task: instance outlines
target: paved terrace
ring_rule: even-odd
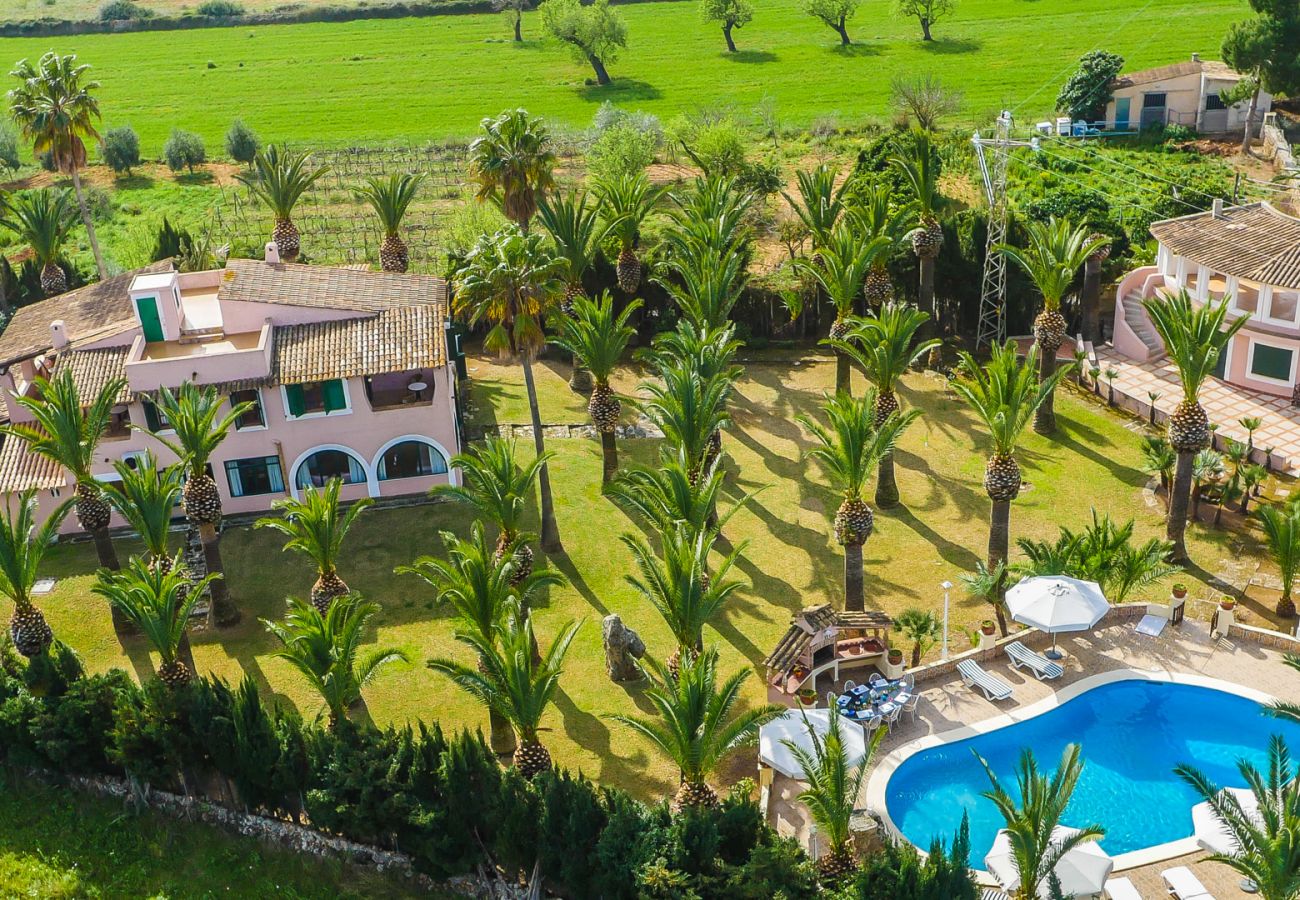
[[[1208,623],[1187,618],[1180,626],[1169,626],[1158,639],[1135,634],[1133,628],[1144,607],[1136,604],[1115,609],[1105,622],[1111,623],[1087,633],[1060,636],[1059,645],[1067,654],[1064,676],[1053,682],[1039,682],[1029,673],[1011,667],[1001,649],[980,652],[983,667],[1000,675],[1015,687],[1014,699],[995,704],[962,683],[953,670],[954,662],[921,667],[917,687],[921,694],[915,722],[904,715],[882,742],[876,759],[919,737],[948,731],[1028,706],[1047,697],[1055,688],[1095,674],[1121,668],[1156,670],[1205,676],[1244,685],[1286,700],[1300,702],[1300,675],[1281,663],[1282,652],[1245,637],[1258,631],[1235,626],[1231,637],[1215,641],[1210,638]],[[1158,873],[1175,865],[1188,865],[1218,900],[1248,896],[1238,888],[1238,877],[1225,867],[1204,862],[1204,852],[1117,873],[1129,878],[1148,900],[1167,897]],[[806,811],[795,799],[802,785],[777,773],[770,793],[769,819],[781,834],[794,835],[807,847],[809,824]],[[1040,651],[1051,642],[1048,636],[1025,630],[1014,636]],[[985,848],[972,848],[972,865],[980,868]],[[1276,643],[1296,644],[1279,635]]]

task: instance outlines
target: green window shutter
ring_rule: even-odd
[[[296,385],[287,385],[285,389],[288,402],[289,412],[291,416],[302,416],[305,412],[305,402],[303,386],[295,384]]]
[[[323,383],[322,388],[323,403],[326,412],[347,408],[342,380],[334,379]]]
[[[142,404],[147,427],[150,431],[155,432],[161,431],[161,421],[157,409],[153,403],[148,400],[142,400]]]
[[[1284,381],[1290,381],[1293,351],[1289,349],[1269,346],[1261,344],[1255,344],[1252,360],[1251,369],[1252,374]]]

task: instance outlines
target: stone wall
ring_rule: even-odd
[[[1300,640],[1291,635],[1268,629],[1234,623],[1229,630],[1229,637],[1235,639],[1253,643],[1283,652],[1300,654]]]

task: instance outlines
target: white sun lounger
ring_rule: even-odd
[[[1143,900],[1142,896],[1128,878],[1120,877],[1107,880],[1105,884],[1105,897],[1109,900]]]
[[[1064,671],[1062,666],[1025,646],[1022,642],[1017,641],[1008,645],[1005,649],[1012,665],[1017,668],[1028,668],[1038,680],[1059,678]]]
[[[1135,627],[1135,631],[1139,634],[1158,638],[1169,621],[1165,617],[1149,614],[1144,616]]]
[[[1192,872],[1189,868],[1182,866],[1162,871],[1161,876],[1168,890],[1169,895],[1180,900],[1216,900]]]
[[[978,662],[969,659],[958,663],[957,669],[966,684],[981,690],[989,700],[1001,700],[1010,698],[1013,694],[1013,687],[1000,677],[983,669]]]
[[[981,900],[1010,900],[1009,895],[1002,891],[990,888],[988,889],[984,889],[981,895]]]

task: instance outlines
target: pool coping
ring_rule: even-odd
[[[879,816],[890,836],[910,843],[889,816],[886,800],[886,787],[893,774],[906,759],[919,752],[937,746],[962,740],[1022,722],[1046,713],[1095,688],[1116,682],[1137,680],[1192,685],[1230,693],[1267,705],[1277,701],[1277,697],[1234,682],[1197,675],[1171,672],[1163,669],[1148,670],[1128,667],[1091,675],[1066,685],[1045,698],[1023,707],[971,724],[915,739],[891,751],[874,767],[868,782],[866,800],[868,811]],[[1115,872],[1119,872],[1182,856],[1202,849],[1193,836],[1113,856]],[[976,877],[983,881],[997,883],[987,871],[972,866]],[[923,856],[926,850],[917,847]]]

